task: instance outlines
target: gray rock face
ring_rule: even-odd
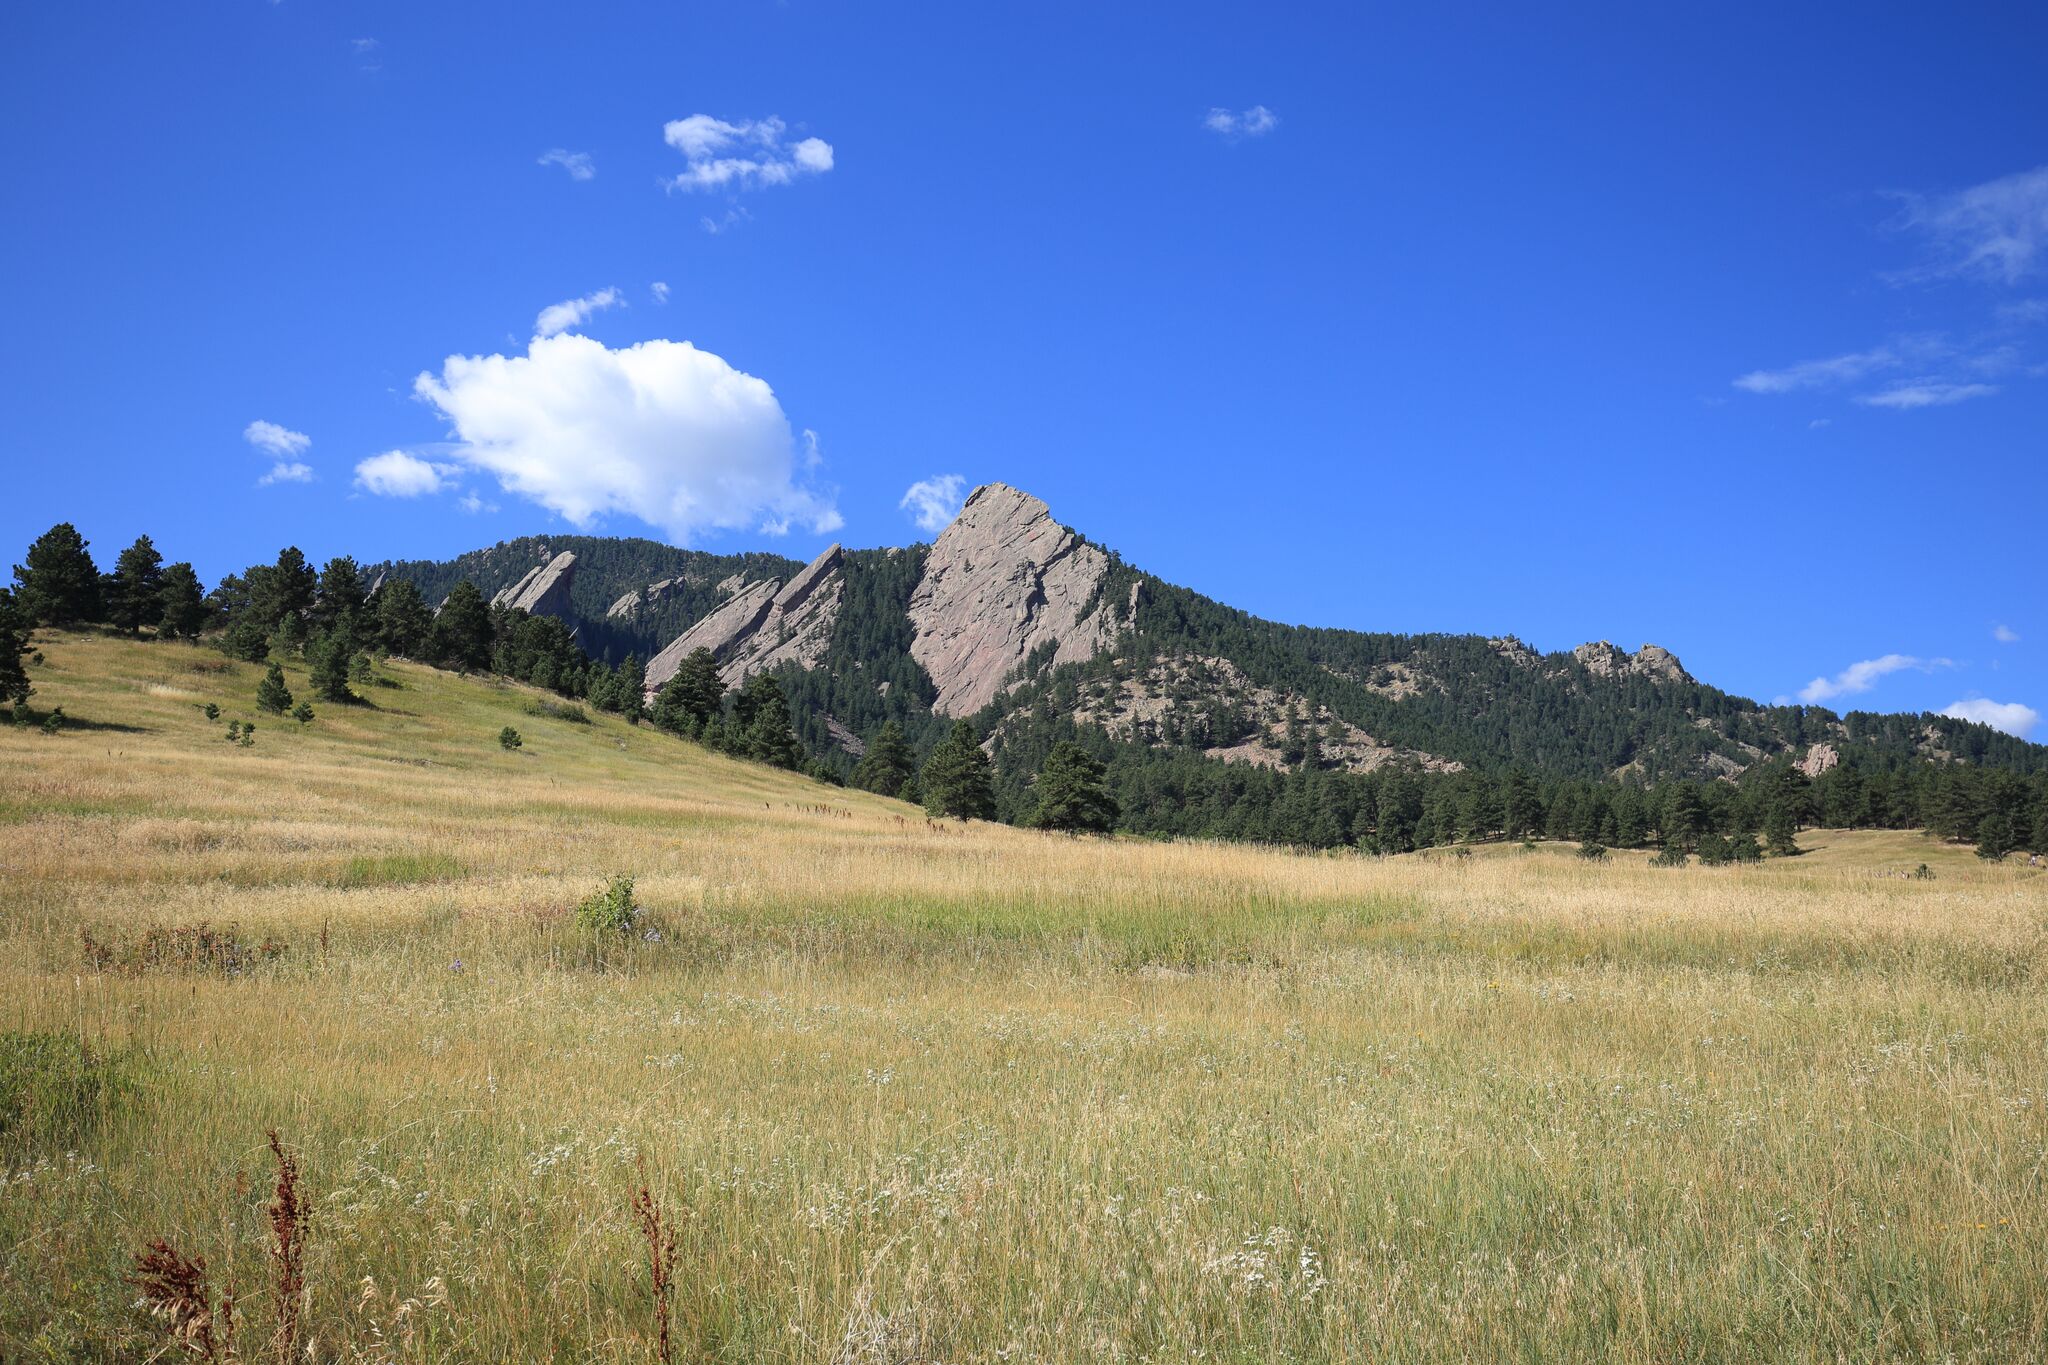
[[[684,583],[684,579],[678,577],[661,580],[623,595],[611,604],[607,611],[607,619],[629,618],[642,609],[656,607],[675,593]]]
[[[844,587],[841,547],[835,543],[789,580],[765,579],[748,582],[734,575],[719,586],[731,593],[727,600],[679,636],[651,660],[644,672],[649,695],[673,677],[684,658],[700,647],[709,650],[720,665],[720,677],[729,686],[738,686],[754,674],[793,660],[808,669],[817,666],[829,645]]]
[[[1573,650],[1573,656],[1593,674],[1600,677],[1641,676],[1657,682],[1693,682],[1675,656],[1658,645],[1648,644],[1632,655],[1603,640],[1581,645]]]
[[[1083,617],[1110,565],[1107,555],[1052,519],[1045,502],[999,482],[975,489],[959,515],[936,540],[907,609],[915,632],[909,653],[930,674],[937,691],[935,711],[951,717],[970,714],[994,698],[1016,668],[1044,646],[1051,645],[1053,665],[1085,661],[1107,646],[1123,623],[1123,615],[1104,606]]]
[[[517,582],[494,595],[490,604],[573,621],[570,594],[577,558],[573,552],[563,551],[544,565],[532,569]]]
[[[1809,778],[1816,778],[1840,763],[1840,754],[1832,743],[1822,742],[1811,746],[1804,757],[1795,766]]]

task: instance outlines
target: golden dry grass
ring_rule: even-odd
[[[267,718],[249,749],[221,742],[226,717],[251,717],[257,671],[189,648],[48,635],[37,701],[116,729],[0,733],[0,1030],[72,1031],[128,1058],[137,1092],[63,1150],[14,1151],[0,1206],[0,1358],[130,1360],[158,1344],[119,1278],[144,1240],[161,1234],[260,1285],[266,1127],[302,1147],[314,1195],[310,1327],[323,1359],[650,1361],[653,1323],[628,1200],[643,1177],[684,1220],[675,1318],[686,1358],[772,1361],[2048,1359],[2043,1172],[2048,1159],[2048,881],[1914,836],[1808,832],[1806,858],[1754,868],[1652,870],[1639,855],[1589,867],[1558,848],[1374,861],[1222,846],[1067,840],[991,826],[929,828],[911,808],[727,761],[603,716],[583,726],[523,714],[532,692],[395,664],[365,709],[324,708],[310,729]],[[284,941],[285,955],[245,973],[87,971],[79,934],[131,945],[149,928],[202,921]],[[659,940],[593,945],[565,913],[612,872],[632,873]],[[516,755],[494,742],[507,722],[527,737]]]

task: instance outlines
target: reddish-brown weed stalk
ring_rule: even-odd
[[[676,1256],[675,1232],[672,1225],[666,1220],[660,1203],[644,1183],[633,1196],[632,1206],[648,1251],[652,1295],[658,1342],[658,1358],[663,1365],[673,1365],[671,1318],[672,1277]]]
[[[232,1360],[234,1329],[234,1303],[231,1291],[224,1296],[217,1311],[213,1306],[204,1257],[186,1258],[165,1239],[158,1238],[135,1258],[135,1269],[125,1278],[138,1288],[152,1316],[163,1319],[172,1338],[188,1352],[210,1363]]]
[[[278,1169],[275,1198],[269,1209],[273,1237],[272,1256],[277,1304],[277,1322],[272,1338],[272,1353],[279,1365],[290,1365],[298,1343],[299,1316],[305,1290],[304,1259],[309,1213],[304,1201],[298,1160],[284,1149],[276,1129],[270,1129],[267,1138]]]

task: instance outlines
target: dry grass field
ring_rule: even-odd
[[[322,707],[310,727],[254,713],[257,670],[201,649],[45,633],[36,700],[82,723],[57,735],[0,727],[0,1030],[14,1039],[14,1111],[0,1143],[0,1360],[131,1360],[178,1355],[123,1276],[156,1237],[236,1286],[245,1358],[265,1358],[272,1321],[269,1128],[301,1157],[309,1209],[302,1358],[350,1361],[655,1361],[661,1349],[633,1196],[644,1184],[675,1228],[675,1359],[785,1362],[2038,1360],[2048,1358],[2048,878],[1915,836],[1806,832],[1807,856],[1752,868],[1653,870],[1639,854],[1588,866],[1563,846],[1377,860],[1220,846],[1072,840],[987,825],[932,827],[910,807],[735,763],[593,712],[585,724],[526,712],[541,694],[394,663],[363,708]],[[592,936],[569,912],[615,872],[633,875],[644,913],[633,935]],[[95,1079],[69,1107],[48,1100],[63,1065]],[[223,742],[228,719],[259,719],[253,746]],[[83,1039],[93,1060],[69,1062],[49,1037]]]

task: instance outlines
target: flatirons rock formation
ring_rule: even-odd
[[[563,551],[552,558],[546,565],[535,567],[513,584],[501,590],[492,598],[491,605],[526,611],[531,614],[551,616],[566,621],[574,621],[570,597],[577,560],[575,552]]]
[[[686,657],[700,647],[709,650],[720,665],[720,677],[729,686],[738,686],[754,674],[793,661],[808,669],[817,666],[829,646],[844,588],[841,546],[834,544],[786,582],[778,579],[742,580],[736,575],[719,585],[732,594],[719,606],[680,635],[650,661],[644,675],[650,696],[672,677]]]
[[[915,633],[909,653],[925,668],[937,690],[934,710],[947,717],[970,715],[995,698],[1016,669],[1042,647],[1052,645],[1054,666],[1089,660],[1112,639],[1123,615],[1105,610],[1088,611],[1109,568],[1108,555],[1053,519],[1045,502],[997,482],[975,489],[959,515],[934,543],[908,609]]]

